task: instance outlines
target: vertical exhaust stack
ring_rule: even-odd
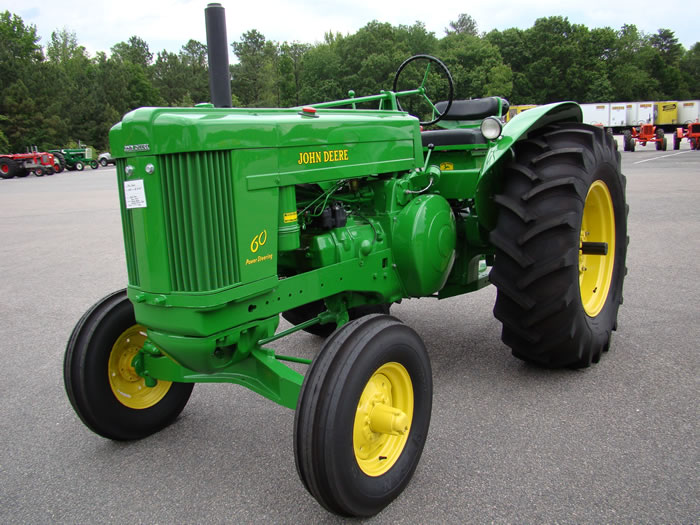
[[[231,88],[225,16],[225,10],[220,3],[210,3],[205,9],[205,18],[208,54],[209,78],[211,100],[215,107],[231,107]]]

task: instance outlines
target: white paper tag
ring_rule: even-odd
[[[143,208],[147,207],[144,185],[144,181],[141,179],[136,180],[124,181],[124,190],[126,209]]]

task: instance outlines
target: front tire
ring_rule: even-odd
[[[79,171],[83,171],[84,167],[84,164],[81,162],[79,161],[75,163],[74,168],[75,170]]]
[[[297,470],[307,490],[328,510],[341,515],[367,517],[378,513],[401,493],[410,480],[416,468],[426,440],[430,420],[432,401],[432,380],[429,358],[423,342],[413,330],[391,316],[371,315],[353,321],[340,328],[326,342],[308,371],[303,383],[298,402],[294,425],[294,445]]]
[[[66,391],[72,406],[85,425],[100,436],[116,440],[131,440],[143,438],[160,430],[172,423],[185,407],[193,388],[193,383],[172,383],[159,380],[152,389],[145,385],[144,379],[136,374],[131,361],[145,341],[145,329],[135,322],[133,306],[126,296],[125,290],[120,290],[104,298],[88,310],[75,327],[68,342],[64,362],[64,380]]]
[[[618,308],[621,303],[627,246],[627,207],[625,199],[625,178],[620,171],[620,157],[604,134],[594,127],[582,124],[560,124],[542,130],[515,145],[515,158],[505,169],[503,192],[494,198],[501,208],[491,239],[496,248],[496,258],[490,277],[498,290],[494,314],[503,324],[502,338],[516,357],[548,367],[587,367],[609,349],[612,330],[616,329]]]

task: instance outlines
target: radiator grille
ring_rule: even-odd
[[[125,247],[128,280],[130,285],[136,286],[140,286],[140,282],[138,268],[136,261],[136,255],[133,220],[131,212],[125,208],[123,188],[125,179],[125,169],[126,163],[125,159],[117,159],[116,164],[121,205],[121,214]]]
[[[235,250],[233,194],[230,153],[218,151],[164,155],[159,159],[164,223],[172,290],[186,292],[215,290],[239,282]]]

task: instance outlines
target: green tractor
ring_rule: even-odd
[[[493,314],[503,323],[502,338],[516,357],[546,367],[588,367],[608,351],[622,298],[627,242],[625,180],[612,138],[600,128],[583,124],[580,106],[568,101],[534,108],[501,125],[508,106],[504,99],[453,100],[450,72],[439,60],[424,55],[410,58],[399,67],[392,91],[289,109],[232,109],[227,65],[218,63],[215,53],[227,56],[222,7],[214,3],[206,9],[213,104],[192,108],[140,108],[128,114],[110,130],[110,148],[116,157],[129,286],[105,297],[86,312],[69,337],[64,366],[65,387],[73,407],[87,427],[110,440],[141,439],[170,425],[185,407],[195,383],[221,382],[241,385],[294,411],[294,452],[298,473],[307,490],[329,511],[346,516],[373,516],[398,496],[412,477],[425,443],[431,417],[432,375],[428,352],[419,334],[388,313],[391,305],[405,298],[457,296],[494,284],[498,292]],[[328,336],[314,359],[275,353],[275,342],[300,330]],[[428,83],[437,77],[449,95],[442,102],[429,102]],[[432,114],[422,121],[404,110],[413,100],[429,105]],[[418,78],[413,89],[399,89],[403,78]],[[291,321],[292,327],[279,332],[280,315]],[[421,130],[421,125],[442,124],[444,129]]]
[[[63,148],[65,149],[51,150],[50,151],[59,161],[61,166],[61,170],[66,169],[72,171],[82,171],[85,166],[89,166],[93,169],[97,169],[99,165],[96,159],[93,158],[93,148]]]

